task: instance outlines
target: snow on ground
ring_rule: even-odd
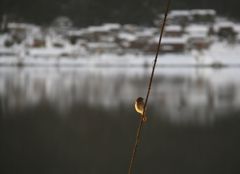
[[[206,56],[207,55],[212,58],[215,62],[219,62],[224,65],[240,65],[240,45],[230,45],[226,43],[216,43],[211,46],[211,48],[206,52]]]
[[[23,59],[16,57],[4,57],[0,58],[0,65],[9,65],[40,66],[127,66],[125,67],[134,66],[150,66],[153,64],[154,56],[152,55],[143,55],[127,54],[123,55],[109,54],[94,54],[94,55],[79,57],[81,58],[74,58],[64,57],[58,58],[34,57],[36,58],[29,57],[21,58]],[[181,55],[169,54],[167,55],[159,56],[159,61],[158,65],[168,66],[185,65],[185,66],[192,65],[196,65],[196,61],[193,59],[191,55],[185,54]]]
[[[137,54],[129,53],[121,55],[113,54],[115,53],[92,54],[88,55],[86,54],[79,57],[60,56],[56,56],[55,50],[48,49],[50,50],[44,51],[47,55],[40,54],[38,49],[39,56],[20,56],[18,57],[13,55],[9,56],[0,56],[0,65],[5,66],[3,65],[13,66],[11,65],[34,66],[127,66],[125,67],[134,66],[152,66],[155,55]],[[157,65],[162,66],[240,66],[240,57],[239,59],[240,51],[240,45],[230,45],[224,42],[220,43],[215,43],[211,46],[209,50],[200,51],[195,50],[181,54],[167,53],[169,54],[160,54]]]

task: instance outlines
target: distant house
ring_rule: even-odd
[[[143,28],[137,29],[139,30],[134,33],[131,34],[136,35],[137,38],[141,40],[145,40],[146,41],[153,37],[155,34],[158,34],[158,30],[156,28],[152,28],[148,27],[150,28]]]
[[[3,34],[1,35],[0,36],[0,57],[3,56],[16,56],[17,54],[16,50],[10,46],[12,46],[12,44],[9,39],[9,36],[7,34]]]
[[[19,23],[8,23],[8,27],[7,25],[8,31],[12,37],[12,41],[15,43],[21,43],[26,37],[28,32],[29,26],[27,24]]]
[[[146,41],[141,39],[137,39],[135,40],[134,40],[130,42],[128,47],[129,49],[143,51],[146,46]]]
[[[105,31],[100,30],[100,29],[101,28],[97,27],[94,26],[78,30],[73,31],[69,31],[68,34],[68,38],[72,44],[76,44],[78,40],[85,40],[89,42],[95,42],[100,40],[100,37],[107,34],[107,32]]]
[[[98,42],[89,42],[91,43],[87,43],[86,48],[89,53],[98,53],[98,54],[106,52],[109,53],[115,53],[119,52],[120,49],[119,48],[117,44],[115,43]]]
[[[183,28],[179,25],[169,25],[165,27],[164,36],[167,37],[181,37],[183,34]]]
[[[128,33],[132,33],[132,34],[137,32],[139,29],[139,27],[135,25],[131,24],[125,24],[124,26],[123,24],[122,31]]]
[[[110,37],[114,35],[120,30],[121,26],[120,24],[105,24],[101,26],[96,26],[88,27],[86,30],[86,34],[91,37],[95,39],[95,41],[101,41],[101,38],[109,36]]]
[[[33,38],[33,42],[31,46],[31,47],[38,48],[46,47],[46,40],[45,39],[35,38],[34,40]]]
[[[116,23],[107,23],[103,24],[103,27],[110,32],[111,32],[115,33],[120,31],[122,27],[120,24]]]
[[[191,10],[190,14],[191,13],[192,22],[195,23],[199,23],[203,24],[214,23],[215,21],[216,15],[216,11],[212,9],[193,9],[195,10]]]
[[[169,22],[172,24],[180,25],[183,26],[187,25],[190,21],[190,16],[191,14],[189,10],[173,10],[169,13],[168,18]]]
[[[117,36],[116,35],[116,39],[115,42],[123,48],[130,48],[133,42],[134,43],[137,39],[138,38],[134,35],[127,32],[119,32]]]
[[[166,53],[170,52],[173,53],[181,53],[185,51],[187,47],[188,42],[187,37],[183,36],[181,37],[165,37],[162,39],[160,51]],[[152,53],[156,52],[157,47],[158,45],[159,39],[158,37],[154,37],[149,43],[145,50],[147,52]]]
[[[78,40],[84,40],[84,30],[83,29],[81,30],[70,30],[67,35],[67,37],[71,44],[76,44]]]
[[[218,22],[214,27],[215,32],[219,37],[221,39],[234,39],[236,37],[237,33],[235,32],[234,25],[232,22],[224,21],[220,22]]]
[[[189,47],[192,49],[199,49],[197,50],[205,49],[209,48],[209,47],[211,43],[211,39],[209,37],[210,27],[209,27],[206,25],[191,25],[187,27],[186,27],[185,31],[188,36]]]
[[[68,37],[72,44],[73,43],[77,43],[75,42],[79,39],[82,39],[91,42],[95,42],[100,41],[98,42],[107,41],[112,42],[113,40],[113,39],[120,30],[121,29],[121,25],[119,24],[103,24],[105,25],[97,26],[91,26],[87,28],[75,31],[71,31],[68,33]]]
[[[37,37],[38,36],[40,32],[40,28],[37,26],[29,24],[21,23],[8,23],[8,32],[11,37],[11,42],[13,43],[22,44],[20,43],[27,41],[29,37],[31,38],[33,36]]]
[[[143,28],[139,29],[134,35],[134,33],[130,34],[136,38],[130,42],[129,47],[131,49],[138,49],[140,51],[144,51],[144,50],[147,45],[147,44],[152,38],[156,34],[157,30],[153,28]]]
[[[171,10],[168,16],[168,23],[171,24],[183,26],[183,27],[191,23],[195,23],[204,24],[214,23],[216,18],[216,11],[212,9],[195,9],[191,10]],[[154,22],[158,27],[163,18],[163,15],[160,15]]]

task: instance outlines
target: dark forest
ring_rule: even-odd
[[[67,16],[73,21],[75,26],[82,26],[100,24],[104,22],[133,23],[145,25],[150,25],[157,14],[159,14],[163,12],[165,1],[163,0],[93,0],[1,0],[0,11],[0,15],[6,14],[15,20],[27,22],[32,22],[37,24],[46,25],[50,24],[57,16]],[[199,1],[191,0],[186,0],[178,1],[172,1],[172,9],[180,9],[211,8],[217,10],[218,14],[233,18],[234,19],[240,19],[240,12],[239,8],[240,2],[239,0],[197,0]]]

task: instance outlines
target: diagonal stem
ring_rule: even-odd
[[[161,43],[165,26],[166,24],[168,13],[170,8],[171,0],[168,0],[166,7],[165,15],[164,16],[164,20],[161,26],[160,35],[158,44],[153,66],[152,71],[150,78],[149,85],[148,83],[148,88],[144,104],[143,115],[140,120],[139,123],[137,130],[136,136],[136,140],[134,145],[130,162],[128,172],[128,174],[132,174],[133,166],[136,156],[137,149],[140,143],[141,134],[142,134],[143,125],[143,121],[145,114],[151,89],[152,84],[155,70],[158,57],[160,51]]]

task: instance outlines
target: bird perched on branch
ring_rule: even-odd
[[[138,97],[135,102],[135,108],[136,112],[138,112],[142,118],[145,123],[147,121],[147,117],[145,113],[144,112],[144,99],[142,97]]]

